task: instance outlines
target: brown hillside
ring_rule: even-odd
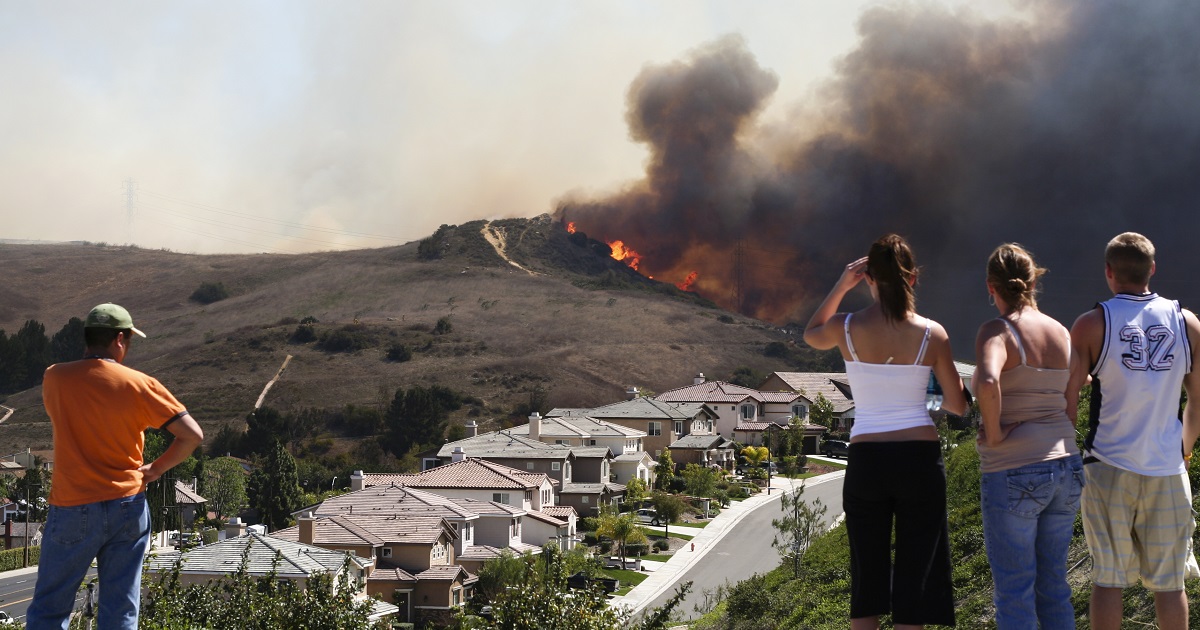
[[[470,412],[487,425],[502,420],[538,386],[546,391],[551,406],[583,406],[619,401],[630,384],[659,391],[687,384],[697,371],[723,379],[740,365],[764,372],[792,368],[784,359],[765,357],[764,346],[771,341],[791,342],[788,334],[760,322],[717,310],[703,300],[644,278],[577,239],[573,243],[557,223],[546,217],[446,226],[428,240],[421,253],[437,252],[439,259],[419,260],[417,243],[392,248],[295,255],[194,255],[92,244],[0,245],[5,280],[0,289],[0,329],[13,333],[29,318],[44,323],[48,336],[98,303],[111,300],[127,306],[149,338],[136,342],[128,364],[159,377],[192,411],[212,436],[222,423],[241,421],[289,353],[295,357],[265,403],[282,410],[386,404],[397,387],[442,384],[482,401],[460,411],[459,422]],[[37,389],[10,395],[4,404],[18,411],[0,427],[0,451],[49,448],[51,435]],[[289,343],[299,319],[317,317],[317,336],[338,331],[372,345],[354,352],[327,353],[312,343]],[[222,282],[232,296],[206,306],[188,298],[205,282]],[[414,350],[410,362],[389,362],[385,355],[392,344],[403,344]],[[449,316],[452,332],[434,336],[434,325]]]

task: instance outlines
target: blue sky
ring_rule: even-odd
[[[855,42],[855,22],[870,0],[818,0],[714,2],[513,1],[475,2],[437,1],[367,2],[0,2],[0,72],[6,87],[0,102],[0,238],[103,241],[188,252],[294,252],[396,244],[426,236],[443,223],[547,213],[564,194],[603,195],[641,176],[645,149],[629,140],[624,118],[628,85],[646,64],[668,64],[727,34],[741,35],[761,66],[779,75],[779,88],[760,120],[764,124],[803,124],[802,110],[820,101],[820,88]],[[134,221],[128,225],[123,182],[130,177],[137,183]]]

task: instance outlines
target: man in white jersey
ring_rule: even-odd
[[[1093,630],[1119,629],[1122,621],[1122,591],[1140,578],[1154,595],[1159,629],[1187,629],[1188,604],[1184,588],[1185,577],[1200,577],[1190,546],[1196,523],[1191,510],[1192,500],[1186,466],[1200,431],[1200,376],[1192,365],[1200,356],[1200,321],[1193,313],[1149,291],[1149,280],[1155,271],[1153,243],[1138,233],[1126,232],[1109,241],[1105,254],[1105,275],[1113,297],[1077,318],[1071,330],[1073,348],[1066,403],[1069,417],[1075,418],[1080,390],[1090,377],[1092,384],[1089,429],[1085,442],[1085,484],[1081,508],[1086,538],[1093,559],[1092,586],[1089,619]],[[1186,389],[1190,403],[1180,415],[1181,388]]]

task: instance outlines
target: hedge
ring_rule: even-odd
[[[23,568],[25,548],[15,548],[4,551],[0,551],[0,572]],[[30,566],[37,565],[40,557],[40,546],[33,546],[29,548]]]

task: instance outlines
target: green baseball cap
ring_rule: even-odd
[[[127,329],[144,338],[146,337],[145,333],[134,327],[132,318],[126,309],[116,304],[106,303],[94,307],[89,313],[84,324],[84,328],[103,328],[123,330]]]

